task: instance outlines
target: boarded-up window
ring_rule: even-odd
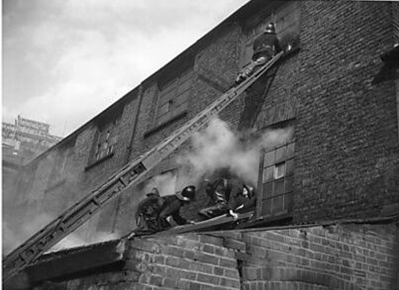
[[[191,69],[185,71],[175,78],[160,86],[159,91],[156,116],[154,127],[160,125],[180,115],[186,111],[188,107],[188,102],[191,90],[193,70]]]
[[[259,15],[254,19],[248,20],[244,27],[246,38],[241,57],[241,67],[244,68],[250,64],[251,62],[253,51],[252,47],[254,39],[262,33],[269,22],[275,22],[276,32],[283,48],[288,42],[295,46],[299,43],[300,26],[301,6],[300,1],[294,1],[283,5],[273,11],[266,11],[263,16]]]
[[[291,140],[286,143],[264,153],[260,166],[259,187],[259,194],[260,200],[258,203],[258,216],[269,217],[289,213],[292,211],[293,189],[294,154],[295,146],[294,140]]]

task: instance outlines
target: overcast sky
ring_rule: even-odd
[[[3,26],[3,87],[2,120],[8,122],[13,122],[17,115],[51,124],[51,133],[60,136],[66,136],[117,100],[204,35],[232,13],[249,1],[247,0],[11,0],[3,0],[2,22]]]

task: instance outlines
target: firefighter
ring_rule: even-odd
[[[211,206],[198,211],[198,214],[209,219],[218,216],[225,214],[229,214],[236,218],[239,217],[233,212],[234,208],[229,203],[230,198],[242,194],[244,184],[237,179],[220,178],[212,182],[206,180],[205,190],[207,194],[215,204]]]
[[[135,216],[137,228],[133,231],[134,235],[140,235],[151,234],[160,231],[162,228],[159,219],[159,214],[162,207],[165,201],[161,197],[157,188],[153,188],[152,191],[146,194],[146,198],[140,202],[137,208],[136,214]]]
[[[157,189],[155,188],[150,192],[144,200],[140,202],[136,214],[137,227],[128,237],[129,239],[135,236],[148,235],[170,228],[174,222],[179,225],[193,222],[187,220],[180,215],[180,208],[194,200],[195,200],[195,196],[196,190],[195,186],[187,186],[180,192],[178,192],[174,195],[169,195],[161,197]]]
[[[232,211],[235,212],[242,213],[250,211],[255,207],[256,203],[256,195],[255,191],[253,187],[246,184],[243,184],[243,189],[230,196],[229,202],[229,206]]]
[[[193,221],[189,221],[180,215],[180,210],[182,206],[186,205],[195,200],[196,190],[196,186],[191,185],[184,188],[181,192],[178,192],[174,195],[163,196],[163,200],[164,202],[160,212],[159,217],[161,223],[162,231],[172,226],[174,221],[179,225],[183,225],[189,223],[193,224]]]
[[[241,213],[249,211],[255,206],[256,198],[254,188],[244,183],[237,179],[220,178],[213,182],[206,180],[205,191],[214,203],[214,205],[203,209],[198,212],[198,214],[209,219],[218,216],[225,214],[228,214],[232,216],[236,219],[238,218],[237,212]]]
[[[258,69],[272,59],[272,57],[281,51],[280,41],[276,35],[275,24],[271,22],[267,24],[267,25],[263,33],[254,40],[253,45],[253,52],[252,61],[250,65],[246,69],[239,73],[236,79],[236,84],[240,84],[242,82],[255,72]]]

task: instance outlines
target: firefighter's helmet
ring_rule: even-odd
[[[177,192],[176,195],[177,198],[183,201],[191,201],[195,200],[196,188],[195,186],[191,185],[186,187],[180,192]]]
[[[275,26],[273,22],[269,22],[271,23],[268,23],[265,29],[265,33],[275,34],[276,33]]]
[[[148,197],[160,197],[160,194],[157,188],[154,187],[150,192],[146,194]]]
[[[244,190],[248,191],[247,192],[248,198],[252,198],[255,194],[255,190],[254,187],[248,185],[244,185]]]

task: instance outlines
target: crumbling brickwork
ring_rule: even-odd
[[[251,256],[243,270],[246,289],[250,289],[254,285],[289,285],[298,282],[307,284],[304,289],[314,289],[311,287],[320,287],[320,289],[393,289],[397,279],[395,273],[398,261],[397,252],[397,236],[393,227],[378,226],[346,225],[342,226],[333,225],[329,226],[280,230],[243,234],[249,248],[247,251]]]
[[[121,270],[115,270],[104,273],[78,274],[78,278],[64,280],[57,286],[64,290],[103,289],[151,289],[155,290],[178,289],[200,290],[205,289],[216,290],[239,289],[294,289],[315,290],[338,289],[342,290],[379,289],[396,289],[398,264],[398,228],[394,225],[347,224],[343,225],[332,224],[327,226],[300,227],[268,230],[229,231],[205,234],[191,234],[169,237],[141,239],[137,238],[126,243],[125,264]],[[46,289],[38,286],[37,290]]]

